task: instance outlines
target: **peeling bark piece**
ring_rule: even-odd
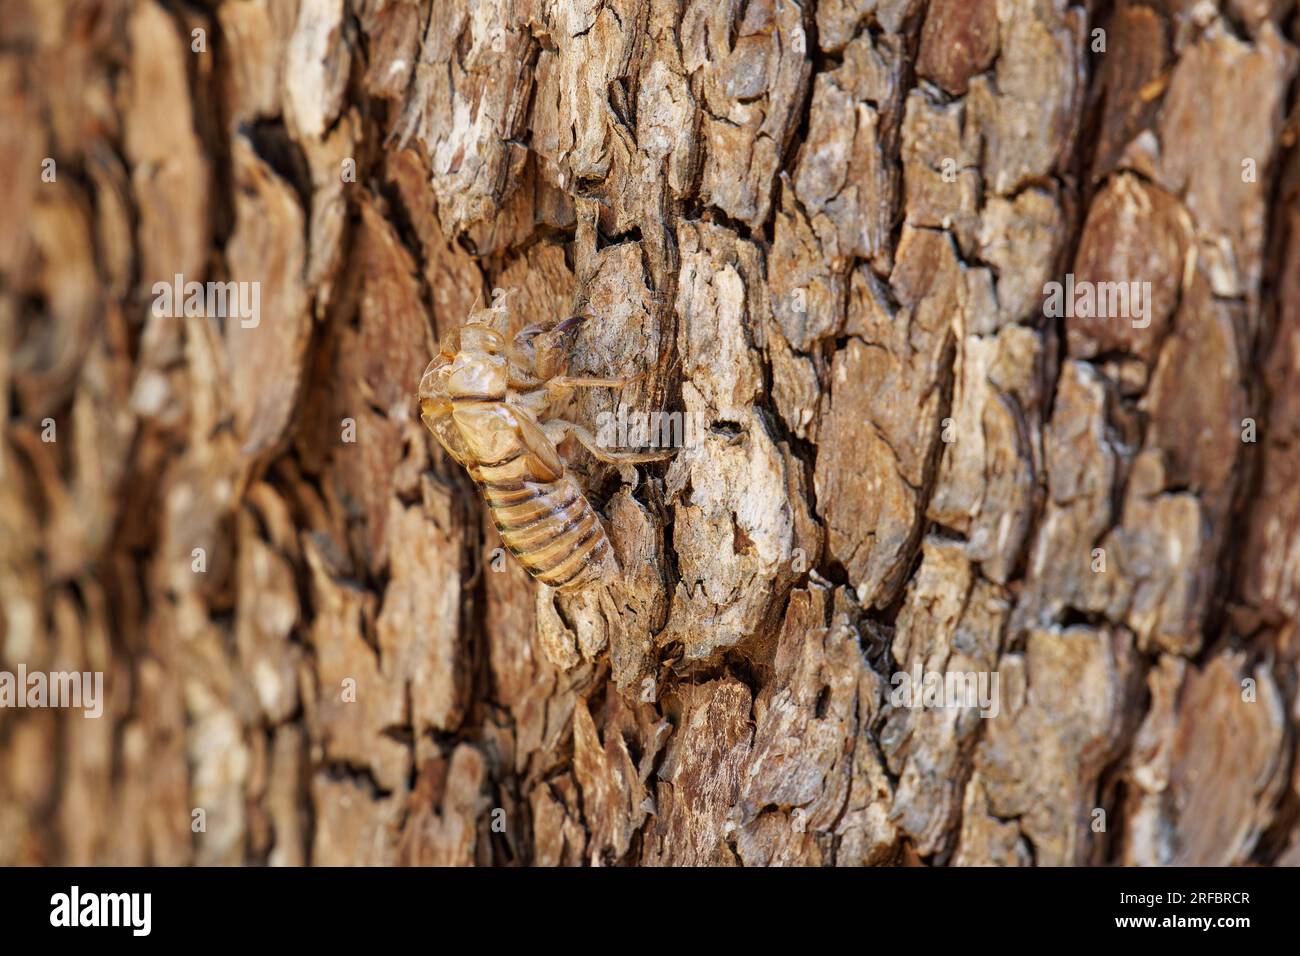
[[[1033,865],[1033,854],[1016,821],[1003,821],[992,815],[981,775],[977,771],[971,777],[965,789],[959,844],[953,858],[953,866],[976,866],[1023,867]]]
[[[569,774],[557,779],[539,784],[532,792],[530,803],[533,826],[536,865],[546,867],[581,865],[585,858],[586,832],[582,823],[581,810],[578,804],[577,786]]]
[[[1021,326],[1007,326],[994,338],[967,336],[957,356],[951,424],[944,429],[943,456],[927,513],[931,519],[968,536],[967,554],[982,563],[985,575],[998,583],[1007,583],[1017,565],[1037,502],[1036,479],[1042,468],[1037,444],[1025,437],[1040,431],[1038,378],[1043,344],[1038,335]]]
[[[610,863],[621,859],[628,853],[632,838],[647,816],[645,806],[647,791],[636,770],[626,744],[615,728],[607,728],[602,743],[585,701],[579,701],[574,711],[574,774],[581,788],[584,815],[595,825],[586,851],[594,864],[606,858]]]
[[[244,673],[252,686],[263,715],[272,724],[287,721],[298,707],[297,676],[301,661],[297,645],[290,644],[290,636],[299,621],[298,595],[292,566],[284,557],[257,536],[255,520],[246,511],[240,514],[239,527],[240,550],[236,570],[236,589],[240,597],[235,621],[235,639]]]
[[[985,71],[992,63],[998,49],[997,5],[995,0],[940,0],[929,5],[921,38],[917,72],[955,96],[965,96],[971,76]]]
[[[595,661],[610,643],[610,605],[603,597],[589,592],[573,594],[560,593],[543,586],[537,586],[536,594],[537,637],[545,655],[554,666],[571,671],[581,663]]]
[[[540,587],[535,590],[536,606],[536,627],[538,644],[547,661],[555,668],[569,672],[584,660],[578,637],[556,609],[556,595],[548,590],[543,591]]]
[[[1178,58],[1161,109],[1158,132],[1161,148],[1158,181],[1169,193],[1181,197],[1196,224],[1200,261],[1217,297],[1256,299],[1258,293],[1267,210],[1266,172],[1273,161],[1283,120],[1285,92],[1298,63],[1295,50],[1268,24],[1253,45],[1234,38],[1221,23],[1215,23]],[[1250,103],[1251,109],[1206,109],[1206,103]],[[1245,162],[1253,163],[1254,177],[1247,177]]]
[[[895,317],[876,306],[865,308],[861,291],[851,305],[858,324],[851,319],[848,327],[870,344],[882,347],[887,357],[872,356],[883,367],[869,378],[873,386],[884,391],[873,403],[873,420],[899,458],[903,475],[912,486],[919,487],[925,478],[923,472],[937,439],[939,392],[951,369],[954,334],[954,314],[960,314],[965,287],[953,242],[949,237],[932,231],[904,229],[889,284],[902,310]],[[854,275],[856,292],[862,288],[855,281],[866,273],[861,269]],[[910,421],[904,425],[904,406]]]
[[[1167,817],[1170,795],[1168,791],[1175,739],[1178,729],[1178,697],[1187,669],[1185,660],[1164,653],[1146,677],[1152,703],[1135,736],[1126,774],[1132,788],[1124,811],[1125,833],[1123,860],[1128,865],[1158,866],[1171,864],[1174,855],[1173,830]]]
[[[819,43],[822,50],[833,53],[838,52],[857,34],[863,22],[867,20],[878,5],[878,0],[822,0],[816,4],[815,11]]]
[[[409,148],[389,153],[386,158],[385,174],[395,184],[407,218],[420,241],[423,253],[422,272],[430,295],[434,321],[440,341],[464,322],[475,304],[491,301],[486,293],[478,260],[456,243],[448,240],[439,221],[428,168],[416,150]]]
[[[588,197],[601,199],[601,223],[609,234],[626,232],[641,216],[643,178],[630,125],[632,105],[628,100],[641,19],[644,15],[641,5],[630,0],[616,0],[607,4],[560,4],[546,7],[550,41],[538,56],[535,99],[532,121],[535,131],[532,147],[540,159],[540,176],[558,189],[577,189]],[[675,127],[674,133],[689,132],[689,125]]]
[[[899,169],[894,157],[901,118],[901,90],[902,50],[896,38],[885,38],[878,47],[866,33],[849,44],[841,68],[819,74],[814,86],[808,135],[794,177],[794,187],[824,248],[834,256],[857,257],[872,260],[883,271],[892,262],[890,241],[897,204]]]
[[[386,866],[395,864],[396,830],[401,813],[400,800],[391,796],[378,796],[369,787],[350,779],[335,780],[320,772],[313,776],[311,785],[312,803],[316,824],[311,856],[312,864],[319,866]]]
[[[402,146],[412,135],[420,143],[430,163],[440,219],[448,235],[457,236],[472,225],[490,220],[508,198],[527,151],[512,141],[521,132],[532,87],[533,71],[526,66],[533,41],[522,20],[528,14],[506,0],[477,4],[471,13],[467,0],[433,4],[415,74],[393,132]]]
[[[779,329],[773,329],[767,336],[767,360],[772,372],[771,399],[787,429],[800,439],[810,439],[822,398],[818,369],[821,364],[817,357],[799,355],[792,349]]]
[[[1044,456],[1047,479],[1047,500],[1026,568],[1026,585],[1017,608],[1015,630],[1028,620],[1043,626],[1057,620],[1066,607],[1086,608],[1098,604],[1094,548],[1114,522],[1111,500],[1119,466],[1126,449],[1116,446],[1106,423],[1109,398],[1105,382],[1091,365],[1071,360],[1062,365],[1052,416],[1044,434]]]
[[[1243,345],[1246,316],[1239,304],[1222,302],[1212,297],[1206,283],[1199,277],[1186,292],[1173,334],[1164,344],[1142,407],[1152,418],[1146,442],[1163,453],[1171,484],[1187,487],[1205,501],[1214,533],[1219,532],[1235,465],[1242,449],[1241,421],[1249,406],[1242,382],[1248,375]]]
[[[864,25],[874,18],[886,32],[896,34],[901,32],[905,24],[910,22],[921,5],[921,0],[818,0],[815,13],[821,48],[828,52],[838,52],[859,33]]]
[[[124,147],[131,166],[133,190],[140,215],[137,231],[142,285],[149,289],[154,282],[171,280],[178,272],[188,281],[201,279],[208,259],[210,165],[195,130],[186,61],[190,54],[171,16],[157,2],[150,1],[134,6],[129,25],[132,54],[127,108],[124,118]]]
[[[900,309],[890,307],[878,282],[863,267],[853,273],[846,330],[859,336],[837,353],[832,365],[830,394],[823,399],[818,448],[848,450],[862,467],[845,469],[831,455],[819,454],[814,474],[818,511],[827,525],[830,554],[844,565],[861,604],[885,607],[896,592],[919,533],[920,491],[940,435],[942,388],[952,363],[953,319],[964,286],[949,236],[927,230],[904,230],[892,281]]]
[[[701,89],[704,114],[701,129],[703,164],[700,192],[702,201],[757,229],[768,219],[775,179],[786,146],[797,127],[796,112],[804,97],[811,68],[802,8],[797,3],[757,0],[746,5],[741,13],[737,6],[705,0],[690,0],[683,13],[680,31],[685,68]]]
[[[967,257],[972,256],[974,235],[980,218],[978,209],[982,196],[978,158],[978,143],[966,128],[966,107],[964,102],[938,103],[920,88],[908,93],[902,131],[901,156],[903,167],[904,210],[907,224],[913,227],[950,230],[956,238],[959,247]],[[1030,247],[1035,254],[1041,256],[1041,248]]]
[[[823,866],[828,864],[832,841],[827,835],[812,833],[807,830],[803,808],[796,808],[788,814],[780,810],[768,810],[739,832],[736,838],[737,853],[746,866]]]
[[[375,650],[366,643],[362,633],[363,621],[373,614],[373,595],[354,586],[336,581],[316,540],[307,535],[302,543],[311,575],[313,606],[317,612],[307,636],[314,649],[318,696],[312,702],[314,716],[313,738],[323,749],[324,759],[351,767],[367,768],[380,788],[389,791],[404,791],[411,757],[409,749],[384,731],[405,725],[405,695],[382,674]]]
[[[1115,9],[1105,27],[1108,46],[1105,55],[1100,57],[1091,96],[1100,104],[1100,125],[1092,167],[1092,182],[1100,182],[1122,164],[1123,153],[1138,135],[1150,127],[1160,107],[1160,94],[1164,92],[1168,42],[1166,20],[1148,5],[1126,5]]]
[[[338,116],[342,103],[351,65],[350,49],[343,41],[344,0],[302,0],[298,10],[298,17],[286,50],[283,97],[287,122],[296,137],[320,139]]]
[[[642,700],[652,699],[656,664],[653,648],[654,638],[663,627],[669,608],[669,576],[665,563],[665,536],[650,513],[625,486],[607,503],[608,530],[622,574],[614,586],[614,605],[628,612],[607,623],[609,631],[611,678],[620,693],[633,695]]]
[[[1050,176],[1060,160],[1072,151],[1082,101],[1085,75],[1085,13],[1081,7],[1064,8],[1064,3],[1039,4],[1036,0],[1008,0],[997,4],[1000,51],[992,76],[977,76],[970,84],[971,119],[978,124],[986,148],[984,174],[994,193],[1008,198],[1029,183]]]
[[[805,511],[790,499],[791,472],[798,467],[788,450],[775,444],[761,416],[751,411],[740,421],[741,435],[708,434],[699,447],[683,450],[674,461],[667,478],[670,494],[690,489],[674,507],[673,546],[677,552],[679,578],[667,632],[684,643],[689,659],[705,659],[754,635],[798,575],[791,564],[795,548],[802,545],[806,556],[813,542],[802,536],[806,522]]]
[[[238,187],[236,194],[236,228],[225,250],[232,280],[239,285],[230,293],[238,298],[241,308],[228,307],[225,323],[225,339],[231,367],[230,388],[237,428],[246,455],[257,456],[281,440],[288,426],[300,386],[311,327],[308,292],[304,284],[304,215],[294,192],[255,152],[252,143],[241,135],[234,140],[233,159]]]
[[[788,183],[781,187],[781,203],[775,218],[773,245],[767,263],[771,310],[785,338],[797,352],[810,353],[817,341],[835,335],[843,325],[847,282],[838,259],[832,259],[831,251],[824,249]],[[777,383],[782,382],[782,376],[773,376]]]
[[[278,116],[281,112],[283,84],[288,46],[297,22],[294,7],[269,0],[246,0],[236,3],[221,3],[216,10],[221,32],[223,53],[231,58],[223,101],[232,127]]]
[[[409,798],[409,813],[397,844],[397,862],[410,866],[463,867],[475,864],[480,819],[489,807],[489,800],[484,791],[489,769],[483,754],[471,744],[459,743],[452,751],[449,758],[436,757],[424,759],[416,785]]]
[[[980,718],[997,719],[1000,688],[992,682],[1001,642],[1001,631],[1010,606],[998,589],[975,576],[961,544],[932,537],[925,542],[921,566],[909,587],[891,651],[901,671],[908,674],[912,699],[898,698],[902,705],[888,707],[880,741],[891,770],[898,778],[891,818],[912,837],[917,853],[927,857],[944,849],[958,817],[961,801],[961,785],[968,753],[975,740]],[[943,708],[920,708],[923,683],[933,673],[957,689],[971,696],[959,702],[945,699]],[[896,692],[902,685],[897,674],[893,681]]]
[[[687,410],[708,415],[708,421],[740,421],[756,399],[761,387],[761,373],[750,335],[756,316],[749,314],[751,306],[763,304],[751,302],[748,285],[755,281],[758,262],[754,247],[721,227],[706,225],[681,227],[678,237],[681,259],[677,304],[680,321],[677,348],[682,358],[683,392]]]
[[[975,767],[982,779],[992,814],[999,818],[1020,817],[1020,830],[1032,844],[1037,865],[1079,865],[1086,861],[1098,777],[1113,753],[1125,716],[1124,703],[1134,671],[1132,642],[1127,633],[1071,628],[1063,630],[1031,630],[1023,654],[1004,655],[1000,663],[1001,705],[999,716],[987,722],[984,737],[976,751]]]
[[[1109,594],[1109,606],[1101,601],[1089,602],[1095,608],[1105,607],[1112,619],[1125,621],[1139,637],[1139,646],[1146,652],[1158,647],[1172,653],[1195,654],[1202,642],[1202,623],[1212,584],[1211,540],[1206,532],[1207,518],[1200,501],[1192,494],[1163,492],[1171,483],[1156,454],[1144,451],[1136,460],[1129,478],[1120,525],[1101,542],[1106,562],[1106,572],[1090,576],[1097,582],[1096,589]]]
[[[678,729],[657,775],[657,819],[645,837],[644,865],[709,865],[732,859],[725,841],[728,831],[726,823],[738,798],[742,771],[751,748],[753,731],[750,725],[751,694],[745,686],[732,678],[687,687]]]
[[[362,29],[369,41],[369,61],[366,73],[366,87],[372,95],[395,101],[404,93],[415,67],[421,33],[423,9],[417,0],[400,0],[384,2],[362,3],[359,17]]]
[[[458,726],[466,703],[465,649],[460,638],[460,614],[461,592],[459,535],[432,520],[422,505],[404,507],[394,499],[387,524],[390,577],[375,625],[384,675],[403,699],[410,699],[409,721],[415,733],[452,731]]]
[[[1029,319],[1037,320],[1044,313],[1043,295],[1063,238],[1065,226],[1062,212],[1054,195],[1038,189],[1026,189],[1010,200],[995,196],[988,198],[975,239],[979,258],[993,266],[996,271],[996,296],[999,325]]]
[[[413,416],[413,397],[421,375],[436,347],[421,297],[415,262],[394,228],[382,215],[373,202],[362,202],[362,227],[360,256],[362,272],[362,288],[360,302],[360,335],[357,342],[365,386],[372,402],[394,419]]]
[[[985,407],[982,419],[987,451],[985,496],[969,533],[969,555],[980,562],[985,576],[998,583],[1007,583],[1020,568],[1020,560],[1034,517],[1041,504],[1040,477],[1044,471],[1041,440],[1044,398],[1043,370],[1045,345],[1041,336],[1020,327],[1011,327],[999,334],[998,349],[989,370],[989,380],[998,393],[998,400]]]
[[[1095,197],[1088,212],[1074,265],[1075,283],[1091,282],[1097,300],[1089,316],[1080,316],[1078,307],[1068,310],[1074,314],[1065,316],[1070,354],[1087,359],[1106,352],[1121,351],[1133,354],[1149,364],[1154,361],[1182,290],[1187,252],[1194,241],[1191,220],[1176,199],[1129,174],[1120,174],[1109,181]]]
[[[740,791],[737,850],[746,865],[821,864],[831,834],[848,804],[851,785],[869,776],[858,764],[857,748],[867,749],[866,761],[874,761],[881,779],[884,771],[868,737],[867,712],[860,709],[877,689],[878,680],[863,658],[857,635],[842,614],[831,621],[831,592],[820,587],[792,593],[773,662],[774,678],[755,702],[755,736]]]
[[[832,370],[831,394],[823,400],[818,446],[852,449],[859,466],[849,470],[831,466],[829,460],[820,455],[814,477],[819,516],[826,525],[828,552],[843,564],[860,602],[880,606],[888,604],[916,530],[916,516],[920,505],[918,493],[905,479],[895,454],[868,416],[871,397],[878,389],[869,384],[878,367],[866,347],[853,340],[836,358]]]
[[[1203,670],[1191,670],[1179,700],[1177,733],[1174,740],[1169,783],[1169,800],[1173,825],[1174,865],[1225,866],[1245,864],[1272,815],[1273,804],[1287,780],[1283,701],[1268,669],[1260,665],[1250,671],[1240,651],[1216,655]],[[1251,677],[1253,695],[1248,700],[1243,676]]]

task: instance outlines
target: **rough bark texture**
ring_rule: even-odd
[[[0,864],[855,864],[1300,863],[1300,187],[1294,14],[1289,0],[1067,4],[1066,0],[0,0],[0,423],[0,669],[104,671],[105,717],[64,710],[0,710]],[[412,397],[436,339],[494,300],[520,324],[590,310],[572,364],[589,375],[644,375],[621,394],[595,390],[574,407],[588,427],[613,406],[690,412],[704,427],[669,464],[613,469],[573,456],[627,572],[613,602],[554,596],[507,560],[470,482],[420,425]],[[1149,280],[1150,322],[1044,315],[1044,285],[1069,273],[1079,281]],[[261,321],[154,315],[152,287],[174,277],[260,283]],[[895,706],[894,672],[998,672],[1000,713]]]

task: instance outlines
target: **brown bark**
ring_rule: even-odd
[[[1300,631],[1300,164],[1295,147],[1296,20],[1289,0],[1069,4],[1063,0],[227,0],[0,0],[0,170],[7,227],[0,237],[0,670],[105,672],[105,716],[94,721],[71,709],[0,709],[0,864],[859,864],[1300,863]],[[609,595],[556,596],[504,556],[473,485],[419,423],[413,393],[437,342],[477,304],[501,304],[518,325],[589,311],[571,360],[579,374],[643,376],[625,391],[583,394],[572,415],[592,429],[613,408],[683,412],[704,426],[668,464],[612,469],[576,452],[569,461],[603,516],[625,573]],[[895,673],[997,672],[999,713],[898,706]],[[1149,281],[1148,322],[1046,314],[1046,283]],[[260,320],[156,315],[154,283],[256,282]]]

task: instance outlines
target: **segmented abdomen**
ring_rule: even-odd
[[[528,452],[521,448],[514,455],[499,462],[469,467],[471,475],[478,484],[504,543],[533,577],[558,590],[577,590],[605,575],[612,557],[611,547],[598,517],[574,481],[567,474],[554,481],[539,480],[530,465]]]

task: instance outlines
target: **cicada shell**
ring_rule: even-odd
[[[578,319],[569,319],[550,329],[528,328],[509,341],[491,322],[498,310],[479,310],[426,368],[419,390],[422,419],[451,457],[464,467],[479,488],[505,546],[534,578],[560,591],[577,591],[608,581],[620,571],[601,520],[565,466],[555,446],[571,432],[601,460],[627,463],[660,460],[672,452],[612,454],[599,448],[589,434],[572,422],[544,418],[560,390],[578,387],[612,387],[626,381],[610,379],[568,379],[559,374]]]

